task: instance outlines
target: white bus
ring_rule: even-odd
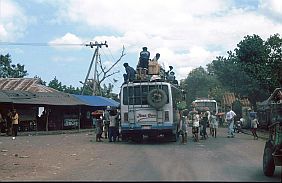
[[[121,134],[122,140],[129,140],[140,141],[143,139],[143,135],[154,137],[159,135],[163,135],[173,141],[177,141],[178,137],[178,133],[180,122],[179,110],[177,109],[177,105],[180,101],[184,100],[184,96],[182,90],[175,85],[168,82],[156,81],[137,81],[129,83],[122,85],[120,94],[121,98],[121,104],[120,108],[121,116]]]
[[[210,112],[214,114],[217,114],[218,112],[218,106],[216,100],[210,99],[197,99],[192,102],[192,106],[195,107],[196,110],[199,111],[204,111],[204,108],[207,107],[208,107]]]

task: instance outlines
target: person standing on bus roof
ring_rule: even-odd
[[[124,83],[131,82],[135,79],[135,76],[136,72],[133,68],[128,65],[128,63],[124,63],[123,65],[125,68],[126,72],[127,73],[123,75],[124,77]]]
[[[148,65],[150,56],[150,53],[147,49],[147,47],[143,47],[143,49],[140,53],[139,62],[138,67],[144,68],[148,69]]]
[[[226,114],[226,118],[228,126],[228,136],[226,137],[230,138],[230,137],[234,138],[234,118],[236,115],[236,114],[231,108],[231,106],[229,106],[227,107],[228,111]]]

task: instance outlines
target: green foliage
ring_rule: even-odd
[[[275,34],[265,41],[261,39],[258,35],[246,36],[244,38],[237,46],[234,50],[234,52],[228,51],[228,57],[219,56],[209,64],[207,64],[207,72],[201,67],[194,69],[183,82],[185,90],[187,93],[187,104],[191,104],[194,99],[198,97],[211,97],[220,102],[225,91],[226,92],[234,92],[237,97],[248,97],[253,106],[258,102],[266,100],[274,89],[281,86],[282,80],[282,39],[279,34]]]
[[[238,44],[238,48],[235,49],[236,55],[238,59],[238,63],[243,70],[253,79],[257,81],[262,89],[269,94],[273,90],[281,85],[282,55],[282,40],[279,36],[279,34],[276,34],[264,41],[257,35],[247,36]]]
[[[66,85],[62,85],[62,83],[58,81],[59,80],[55,77],[52,81],[49,82],[48,87],[50,87],[59,91],[72,94],[81,94],[81,88],[76,87],[78,88],[76,88],[71,85],[68,88]]]
[[[202,67],[198,67],[188,74],[187,78],[183,81],[183,87],[186,93],[186,100],[187,106],[191,106],[190,105],[195,98],[206,98],[210,97],[211,98],[218,99],[218,101],[221,97],[221,93],[219,92],[221,89],[221,84],[214,75],[213,73],[209,73]]]
[[[62,83],[58,81],[59,80],[55,77],[52,81],[49,82],[48,87],[50,87],[59,91],[67,93],[81,95],[82,91],[82,87],[78,88],[77,86],[76,88],[71,85],[70,86],[62,85]],[[102,88],[101,89],[98,85],[98,91],[97,95],[102,96],[109,98],[116,99],[118,98],[118,95],[112,93],[113,85],[109,84],[108,87],[104,84],[104,87]],[[87,95],[91,96],[93,93],[92,85],[94,84],[90,83],[90,82],[86,84],[83,95]]]
[[[183,110],[187,108],[187,105],[185,101],[182,101],[177,104],[177,108],[180,110]]]
[[[24,65],[18,64],[12,64],[11,56],[8,54],[6,55],[0,55],[0,77],[5,78],[22,78],[28,75],[27,71],[25,70],[24,69]]]

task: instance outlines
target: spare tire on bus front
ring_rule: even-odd
[[[147,96],[147,100],[149,105],[157,109],[161,108],[162,107],[166,104],[167,100],[167,95],[165,91],[161,89],[154,89],[150,91]]]

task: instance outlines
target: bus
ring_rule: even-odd
[[[217,114],[218,112],[218,106],[216,100],[210,99],[197,99],[192,102],[192,106],[195,107],[196,110],[199,111],[204,111],[204,108],[207,107],[208,107],[210,112],[214,114]]]
[[[179,135],[178,132],[180,124],[180,118],[179,109],[176,107],[179,102],[184,100],[184,92],[176,85],[172,83],[163,81],[137,81],[139,80],[128,83],[122,85],[120,95],[121,101],[120,105],[121,123],[120,122],[121,136],[123,141],[131,140],[140,142],[143,138],[143,136],[156,137],[162,135],[166,137],[172,141],[177,141]]]

